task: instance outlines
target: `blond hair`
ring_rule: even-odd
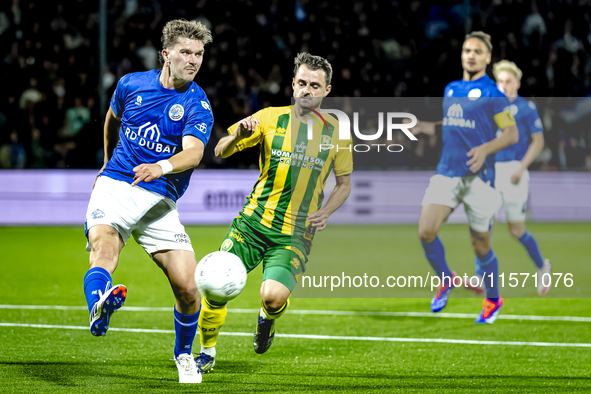
[[[325,77],[326,85],[329,86],[331,81],[333,72],[331,64],[325,59],[319,56],[315,56],[310,54],[306,52],[303,52],[298,54],[294,60],[294,77],[301,65],[306,65],[309,69],[313,71],[321,69],[325,72]]]
[[[497,79],[499,72],[508,72],[514,75],[519,82],[522,77],[523,73],[522,72],[515,63],[507,60],[503,60],[498,62],[493,65],[493,74]]]
[[[465,36],[465,41],[471,38],[475,38],[478,39],[483,42],[488,50],[489,53],[491,53],[493,48],[490,35],[481,31],[475,31]]]
[[[180,37],[201,41],[204,46],[212,42],[213,41],[211,32],[203,23],[196,21],[189,21],[182,19],[176,19],[167,22],[163,29],[161,40],[163,49],[169,49],[173,47],[177,44]],[[162,63],[162,58],[160,54],[160,59]]]

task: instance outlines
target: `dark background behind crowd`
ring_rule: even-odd
[[[208,93],[216,121],[202,166],[210,168],[256,168],[258,153],[256,149],[226,160],[213,158],[213,148],[227,126],[266,106],[290,104],[294,56],[301,50],[326,57],[334,66],[331,96],[372,97],[440,97],[446,84],[461,77],[460,50],[466,31],[481,30],[493,35],[493,63],[504,58],[513,61],[524,71],[520,95],[536,98],[545,128],[546,147],[532,167],[544,169],[591,169],[591,139],[585,112],[578,123],[567,123],[561,114],[565,106],[577,108],[581,98],[591,92],[591,0],[533,0],[443,1],[438,3],[418,0],[400,1],[225,0],[188,2],[177,0],[108,0],[108,72],[102,77],[110,98],[119,78],[128,73],[161,67],[158,59],[162,26],[172,18],[198,19],[212,29],[214,42],[206,48],[205,60],[195,80]],[[99,108],[99,76],[98,55],[99,19],[98,2],[78,0],[7,0],[0,3],[0,70],[3,82],[0,97],[0,168],[100,168],[103,162],[103,114]],[[422,137],[418,143],[408,144],[394,166],[405,169],[428,168],[437,164],[440,137]],[[550,97],[572,97],[559,100]]]

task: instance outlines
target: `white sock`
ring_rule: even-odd
[[[260,310],[259,316],[263,318],[264,319],[270,319],[268,315],[266,313],[263,307],[261,307]]]
[[[201,349],[201,353],[203,353],[215,358],[216,354],[216,351],[215,346],[214,346],[207,348],[205,348],[202,344]]]

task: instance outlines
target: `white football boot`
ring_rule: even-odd
[[[184,353],[175,358],[175,362],[179,373],[179,383],[202,383],[202,375],[198,369],[192,354]]]

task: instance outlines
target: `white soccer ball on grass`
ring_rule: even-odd
[[[246,284],[247,272],[242,260],[237,256],[231,253],[224,251],[217,251],[207,255],[201,259],[197,266],[195,273],[195,281],[198,288],[202,295],[209,300],[218,303],[225,303],[237,297],[241,292]]]

